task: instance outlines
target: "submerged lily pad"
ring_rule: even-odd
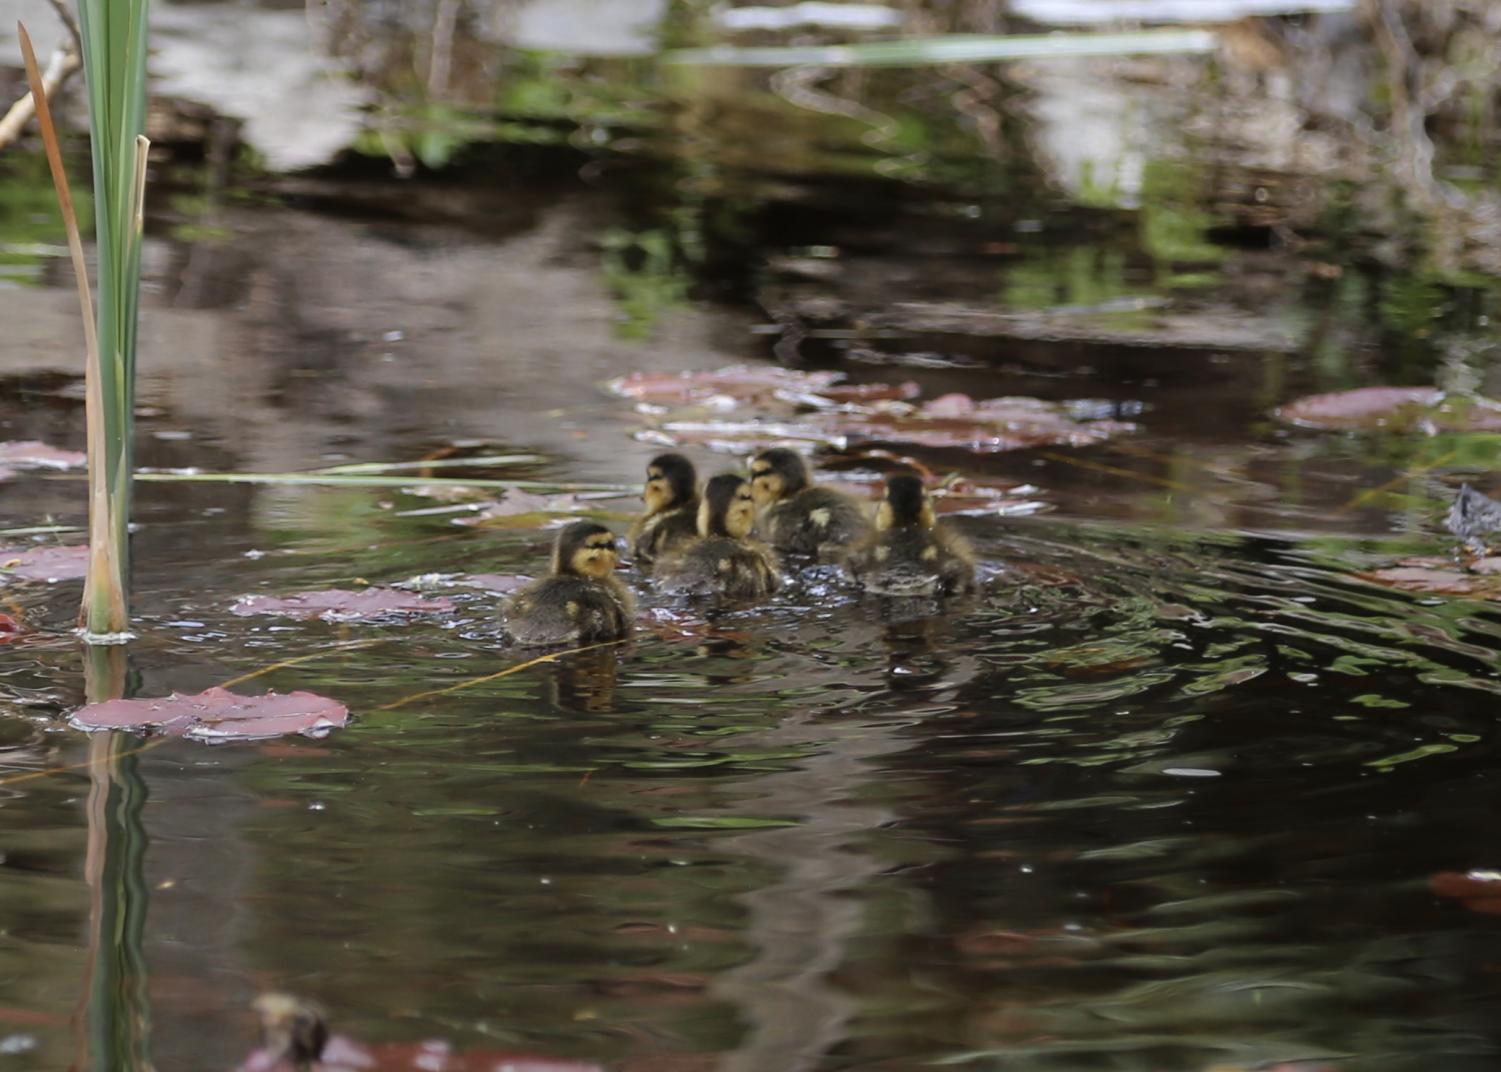
[[[1435,387],[1419,386],[1399,387],[1379,386],[1308,396],[1294,401],[1274,411],[1280,419],[1301,427],[1329,430],[1376,430],[1400,432],[1464,432],[1501,431],[1501,405],[1492,400],[1473,396],[1449,395]]]
[[[539,527],[548,523],[548,515],[572,513],[578,509],[579,504],[575,494],[542,495],[511,488],[501,499],[486,505],[474,514],[454,519],[454,524],[484,527]]]
[[[7,578],[52,582],[80,579],[87,574],[89,548],[85,545],[47,545],[28,548],[0,549],[0,583]]]
[[[320,618],[327,621],[369,620],[397,616],[444,613],[453,610],[453,602],[443,597],[427,597],[391,588],[372,587],[355,591],[333,589],[308,592],[285,596],[248,595],[240,597],[230,609],[233,614],[240,616],[271,614],[302,619]]]
[[[319,739],[348,721],[348,708],[332,699],[301,691],[285,694],[269,693],[259,696],[245,696],[216,687],[194,695],[173,694],[162,699],[120,699],[87,705],[74,713],[68,721],[74,728],[87,731],[122,730],[137,732],[152,730],[208,743],[239,740],[254,740],[296,734]]]
[[[1467,570],[1448,559],[1432,557],[1416,557],[1402,560],[1391,566],[1360,572],[1356,576],[1380,585],[1409,592],[1485,599],[1501,601],[1501,556],[1478,559]]]
[[[556,1059],[533,1055],[492,1051],[456,1051],[447,1041],[435,1040],[417,1043],[363,1044],[340,1034],[329,1038],[315,1067],[321,1072],[605,1072],[602,1066],[589,1062]],[[257,1049],[242,1063],[236,1072],[297,1072],[280,1054]]]
[[[19,441],[15,442],[0,442],[0,469],[17,470],[27,468],[41,468],[61,470],[83,467],[88,461],[85,453],[52,447],[38,441]]]

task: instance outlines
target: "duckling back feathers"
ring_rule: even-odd
[[[869,592],[892,596],[934,596],[969,591],[974,587],[974,557],[966,541],[938,522],[919,476],[902,473],[889,477],[884,498],[877,511],[876,532],[856,547],[847,560],[850,570]]]
[[[576,522],[562,529],[554,545],[552,575],[534,582],[517,592],[508,604],[506,614],[508,628],[516,643],[526,645],[548,645],[595,642],[622,638],[629,634],[634,614],[634,600],[628,589],[613,575],[617,559],[614,536],[608,528],[591,522]]]
[[[804,460],[793,451],[779,448],[761,452],[751,462],[752,483],[757,501],[764,508],[759,523],[760,532],[779,552],[818,557],[826,560],[840,557],[849,546],[867,537],[872,529],[860,503],[848,495],[812,484]]]

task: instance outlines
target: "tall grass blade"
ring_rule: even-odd
[[[144,138],[147,0],[78,0],[91,133],[98,274],[96,389],[89,397],[99,416],[90,416],[90,476],[91,558],[82,611],[85,635],[97,639],[121,637],[128,628],[129,526],[132,481],[134,393],[146,143]]]

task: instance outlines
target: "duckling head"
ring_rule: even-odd
[[[285,1063],[298,1070],[308,1069],[321,1057],[329,1037],[325,1013],[316,1003],[285,993],[266,993],[254,1000],[252,1007],[260,1019],[263,1050],[279,1063]]]
[[[736,473],[717,475],[706,483],[697,518],[698,533],[703,537],[726,537],[742,540],[749,535],[755,520],[755,502],[749,482]]]
[[[929,497],[920,477],[911,473],[899,473],[889,477],[884,498],[878,507],[875,521],[877,530],[882,532],[897,528],[915,528],[930,529],[935,526],[936,520]]]
[[[647,468],[647,477],[642,496],[648,514],[655,514],[691,501],[694,496],[697,480],[695,468],[687,458],[678,453],[664,453],[652,459]]]
[[[773,448],[761,452],[754,456],[750,464],[752,494],[757,505],[763,507],[796,494],[810,485],[810,479],[806,465],[802,457],[794,451],[783,448]]]
[[[613,532],[604,526],[593,522],[581,521],[572,523],[561,530],[554,545],[552,567],[554,574],[583,576],[601,579],[612,574],[618,563],[617,541]]]

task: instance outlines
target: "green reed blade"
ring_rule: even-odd
[[[78,0],[91,135],[98,279],[96,317],[99,346],[93,374],[99,419],[90,419],[91,459],[91,565],[85,589],[83,616],[87,634],[119,634],[128,628],[129,526],[133,464],[133,418],[141,247],[141,213],[147,144],[143,138],[148,31],[147,0]]]
[[[845,67],[916,66],[953,63],[1169,53],[1205,53],[1217,49],[1217,37],[1213,32],[1194,30],[1149,30],[1115,33],[1059,33],[1020,35],[952,35],[860,42],[846,45],[745,47],[723,46],[668,51],[664,56],[666,62],[679,65],[775,67],[802,65]]]

